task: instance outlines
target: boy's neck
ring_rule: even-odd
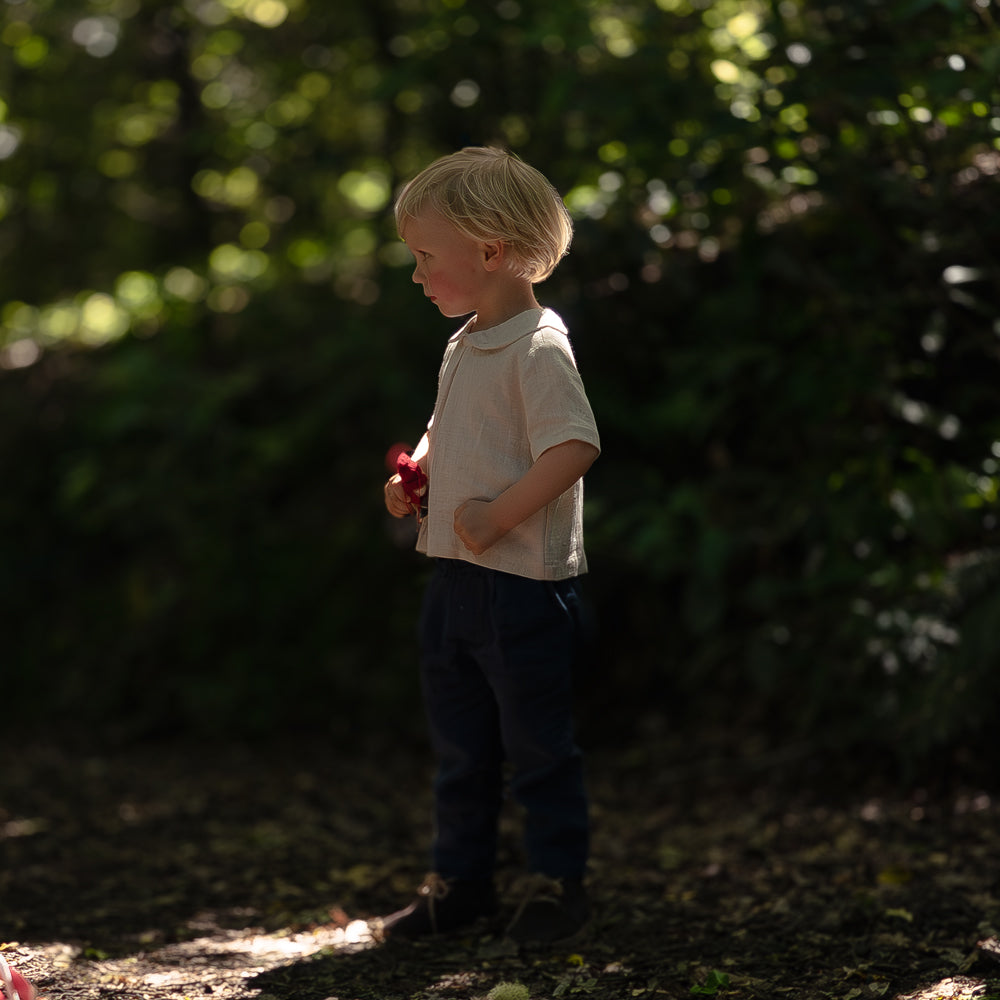
[[[507,294],[497,297],[495,301],[484,302],[477,309],[471,321],[470,330],[482,330],[498,326],[524,312],[541,308],[534,295],[533,288],[530,284],[524,282],[523,287],[513,287],[506,290]]]

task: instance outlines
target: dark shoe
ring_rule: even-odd
[[[384,918],[381,923],[382,932],[387,936],[412,938],[444,933],[468,927],[481,918],[495,915],[499,907],[493,880],[477,880],[445,879],[435,873],[430,873],[419,888],[417,897],[409,906]]]
[[[528,877],[523,887],[524,896],[508,928],[507,934],[520,944],[549,944],[566,940],[576,935],[586,924],[589,917],[589,904],[587,895],[581,880],[577,879],[558,880],[542,875],[533,875]]]

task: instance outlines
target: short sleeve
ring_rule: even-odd
[[[571,440],[581,440],[600,449],[600,439],[593,412],[585,391],[567,335],[545,327],[535,334],[520,366],[520,386],[533,462],[546,450]]]

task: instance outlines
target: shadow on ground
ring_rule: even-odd
[[[590,752],[595,834],[591,880],[595,916],[586,933],[571,945],[524,953],[490,929],[426,943],[373,942],[367,921],[406,902],[422,875],[429,832],[429,763],[422,742],[335,747],[321,740],[248,745],[172,742],[115,752],[75,750],[48,740],[22,749],[0,774],[0,890],[4,954],[34,981],[44,999],[210,997],[214,1000],[373,1000],[482,997],[501,980],[522,982],[533,997],[676,998],[709,995],[749,998],[1000,997],[1000,965],[993,956],[1000,925],[1000,804],[993,788],[937,789],[821,784],[825,763],[807,753],[766,758],[662,739]],[[519,873],[518,817],[512,809],[504,818],[501,882]]]

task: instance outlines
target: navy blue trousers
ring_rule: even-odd
[[[581,754],[574,740],[572,716],[573,671],[582,625],[581,603],[576,581],[545,582],[502,573],[457,560],[438,560],[425,596],[421,618],[421,678],[432,743],[439,764],[435,781],[435,833],[432,854],[433,869],[446,878],[483,879],[492,877],[497,853],[498,820],[504,795],[505,761],[510,765],[510,792],[525,811],[525,847],[529,870],[558,878],[582,878],[589,849],[588,807]]]

